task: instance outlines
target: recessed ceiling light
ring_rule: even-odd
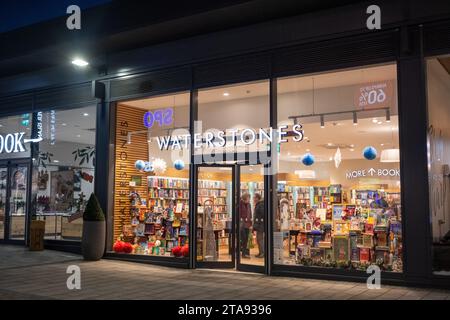
[[[326,144],[329,146],[330,146],[334,145],[330,142]]]
[[[80,138],[82,136],[79,134],[77,134],[76,137]]]
[[[377,123],[378,125],[382,124],[382,121],[378,121]]]
[[[384,146],[384,143],[379,144],[382,146]]]
[[[333,161],[333,157],[329,157],[329,161]]]
[[[352,148],[349,149],[352,153],[355,149]]]
[[[86,117],[90,115],[87,113],[83,113],[84,114],[82,115]]]
[[[352,144],[351,143],[350,148],[354,148],[354,146],[356,145]]]
[[[229,94],[228,92],[224,92],[223,95],[224,96],[226,97],[230,95]]]
[[[286,154],[289,156],[292,154],[289,152]]]
[[[378,121],[378,119],[377,118],[373,118],[372,121],[373,123],[377,123]]]
[[[310,152],[310,149],[306,149],[306,152]]]
[[[63,126],[64,126],[68,125],[65,123],[60,124]]]
[[[72,64],[73,64],[79,67],[84,67],[90,64],[86,61],[80,58],[74,58],[76,59],[72,60]]]
[[[53,160],[54,163],[59,163],[59,160]]]
[[[0,123],[0,127],[3,127],[2,123],[1,125]]]

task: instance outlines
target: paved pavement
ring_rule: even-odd
[[[368,290],[365,284],[348,282],[303,279],[282,277],[269,277],[264,275],[213,270],[190,270],[162,267],[144,264],[111,260],[103,260],[96,262],[84,262],[80,256],[56,251],[31,252],[22,247],[0,245],[0,299],[172,299],[271,299],[389,299],[450,299],[450,291],[399,287],[395,286],[383,286],[378,290]],[[79,265],[81,272],[81,290],[68,290],[66,284],[68,276],[66,272],[68,265]]]

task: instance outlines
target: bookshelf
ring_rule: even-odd
[[[231,218],[230,216],[228,198],[229,200],[229,192],[227,184],[225,181],[206,180],[198,180],[198,192],[197,196],[198,200],[197,217],[197,255],[199,260],[202,260],[206,247],[206,243],[204,240],[204,227],[206,223],[206,216],[204,210],[204,205],[207,200],[211,201],[212,211],[212,220],[216,244],[216,249],[219,257],[220,248],[225,246],[227,247],[231,245],[229,239],[231,230],[230,225]]]
[[[329,185],[329,201],[331,204],[335,204],[342,203],[342,186],[339,184]]]
[[[122,233],[125,241],[135,244],[135,254],[147,254],[170,255],[172,248],[178,245],[183,245],[188,243],[188,231],[189,220],[188,216],[189,208],[189,183],[188,179],[154,176],[149,176],[147,179],[147,186],[145,195],[141,185],[137,186],[129,185],[130,209],[130,213],[131,223],[123,226]],[[149,244],[159,241],[160,245],[157,249]]]
[[[329,200],[329,191],[328,187],[314,187],[314,204],[319,208],[327,208]]]
[[[294,195],[295,209],[297,217],[298,219],[301,209],[307,209],[312,207],[311,204],[311,187],[296,186],[295,188],[294,186]]]

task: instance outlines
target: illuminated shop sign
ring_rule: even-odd
[[[368,177],[400,177],[400,169],[389,169],[385,168],[377,169],[372,168],[368,169],[363,169],[346,172],[346,178],[349,179],[354,179]]]
[[[151,111],[147,111],[144,115],[144,126],[148,128],[151,128],[156,124],[160,127],[173,125],[172,124],[174,119],[173,118],[173,108],[165,108],[167,109],[162,109]]]
[[[6,154],[13,153],[24,152],[25,150],[23,143],[28,142],[23,139],[25,132],[21,132],[19,133],[13,133],[5,135],[0,135],[0,154],[3,153],[8,153]]]
[[[229,129],[225,131],[218,130],[214,132],[196,133],[193,137],[193,141],[194,149],[207,148],[222,148],[226,146],[235,146],[240,143],[244,145],[251,145],[258,141],[260,144],[269,143],[275,140],[279,144],[288,142],[288,137],[292,137],[295,142],[303,141],[304,133],[300,124],[296,124],[292,127],[292,131],[287,131],[288,127],[287,125],[281,126],[279,128],[255,129],[250,128],[240,129]],[[176,150],[180,150],[190,145],[191,141],[191,134],[184,134],[186,135],[163,136],[157,137],[157,142],[160,150]]]

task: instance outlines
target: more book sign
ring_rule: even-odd
[[[359,169],[346,172],[346,179],[354,179],[364,177],[400,177],[400,169],[392,169],[382,168],[378,169],[370,168],[368,169]]]

